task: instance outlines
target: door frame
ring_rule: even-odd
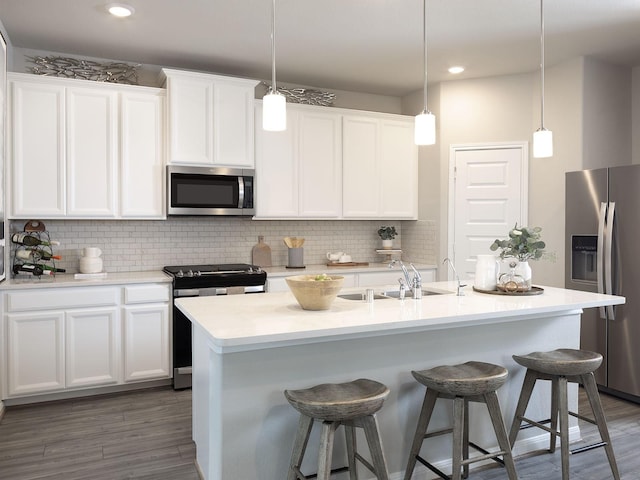
[[[528,207],[529,191],[528,187],[529,175],[529,162],[528,141],[514,141],[512,142],[499,142],[456,144],[451,144],[449,148],[448,191],[447,239],[447,257],[451,258],[455,265],[455,253],[454,249],[455,231],[455,163],[456,153],[460,151],[479,150],[508,149],[520,149],[521,172],[522,172],[520,189],[521,187],[522,197],[520,216],[522,225],[527,225],[528,219]],[[453,278],[451,269],[447,268],[446,278],[451,281]]]

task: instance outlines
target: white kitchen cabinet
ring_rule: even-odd
[[[69,87],[66,91],[67,201],[67,215],[72,217],[111,218],[116,216],[116,203],[115,184],[117,153],[117,92],[103,89]]]
[[[64,287],[6,291],[3,295],[4,321],[3,334],[7,344],[6,356],[0,364],[6,368],[6,386],[5,393],[11,398],[27,395],[50,393],[170,378],[170,283],[117,286]]]
[[[121,136],[120,165],[120,213],[122,218],[152,219],[165,217],[165,184],[164,179],[165,153],[164,142],[165,94],[162,90],[155,91],[151,90],[144,93],[134,92],[122,92],[120,96],[120,132]]]
[[[169,163],[254,168],[254,116],[253,103],[255,96],[255,88],[259,81],[203,73],[163,69],[168,95]]]
[[[264,131],[261,126],[262,104],[256,101],[256,165],[257,185],[256,218],[315,218],[332,219],[339,218],[341,214],[342,168],[341,115],[324,109],[302,105],[287,105],[287,130],[283,132],[272,132]]]
[[[119,339],[120,333],[118,312],[116,308],[102,308],[98,309],[88,309],[70,310],[65,313],[65,364],[66,368],[65,383],[66,388],[115,384],[119,382]]]
[[[10,73],[9,77],[11,94],[9,131],[10,209],[10,218],[164,218],[164,173],[163,114],[164,92],[158,89]]]
[[[8,138],[8,164],[11,168],[10,189],[12,196],[11,208],[13,216],[20,216],[24,218],[59,217],[66,213],[66,170],[65,113],[65,91],[63,85],[38,82],[24,82],[10,81],[9,119],[8,126],[12,133]]]
[[[343,119],[343,203],[342,214],[344,218],[409,219],[417,219],[418,189],[418,151],[413,141],[413,124],[411,120],[396,116],[376,114],[359,114],[357,115],[345,115]]]
[[[124,382],[130,382],[158,378],[166,378],[170,377],[169,360],[169,308],[167,303],[147,306],[128,306],[124,308]]]
[[[56,312],[46,313],[40,312],[35,314],[22,313],[10,314],[6,316],[7,331],[7,390],[8,396],[16,396],[39,392],[55,391],[64,388],[65,382],[64,371],[64,316],[62,312]]]

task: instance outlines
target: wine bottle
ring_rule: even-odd
[[[20,250],[16,251],[16,257],[25,260],[33,262],[37,262],[41,260],[47,261],[53,259],[60,260],[62,257],[58,255],[54,255],[50,253],[43,250],[37,249],[31,250]]]
[[[12,242],[18,244],[28,246],[46,246],[59,245],[59,242],[53,241],[49,242],[43,241],[36,237],[24,232],[20,232],[18,233],[14,233],[11,238]]]
[[[22,264],[18,265],[13,265],[13,271],[15,275],[21,272],[30,273],[36,276],[40,276],[44,274],[47,275],[51,275],[55,272],[49,270],[45,270],[38,265],[30,264]]]

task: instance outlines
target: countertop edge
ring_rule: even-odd
[[[172,283],[172,278],[163,272],[157,271],[123,272],[108,272],[106,277],[94,279],[75,279],[73,273],[67,274],[59,274],[50,277],[12,278],[8,278],[0,284],[0,291],[22,290],[29,289],[61,288],[80,287],[90,287],[114,285],[136,284],[149,283]]]

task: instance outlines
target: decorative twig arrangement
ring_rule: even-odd
[[[37,56],[33,57],[27,56],[27,59],[35,64],[31,69],[32,73],[39,75],[62,77],[112,83],[130,84],[134,85],[138,84],[138,78],[136,69],[141,66],[140,64],[132,65],[117,62],[109,63],[103,63],[87,60],[81,60],[73,58],[54,56],[49,56],[45,57]]]
[[[304,88],[290,88],[278,86],[277,91],[284,95],[285,95],[290,102],[304,104],[320,106],[331,106],[336,97],[335,93]],[[263,82],[263,84],[269,87],[269,83]]]

